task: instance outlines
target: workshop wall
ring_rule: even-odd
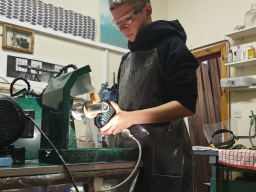
[[[188,37],[187,44],[188,48],[192,49],[226,39],[229,39],[233,53],[236,49],[236,46],[242,43],[244,47],[249,46],[250,41],[256,47],[256,36],[247,37],[242,42],[239,40],[234,41],[225,36],[225,35],[233,32],[234,28],[238,25],[244,25],[244,15],[251,8],[251,4],[256,3],[256,0],[248,0],[244,1],[240,0],[224,0],[226,1],[218,0],[213,1],[197,0],[193,0],[189,1],[185,0],[168,0],[168,19],[171,20],[178,19],[185,29]],[[248,117],[251,115],[250,109],[256,113],[256,91],[244,91],[243,93],[237,92],[230,92],[230,118],[234,119],[234,110],[241,110],[241,118],[235,118],[237,122],[239,135],[248,136],[249,132],[250,121]],[[243,76],[251,76],[255,77],[256,73],[256,65],[254,66],[244,67],[243,72]],[[241,77],[241,69],[236,69],[230,68],[230,77]],[[251,146],[249,140],[239,140],[238,143],[243,144],[249,147]],[[252,139],[254,143],[256,143],[256,139]],[[251,134],[254,135],[254,129]]]
[[[92,70],[92,75],[95,87],[98,93],[102,83],[104,83],[104,49],[84,44],[85,43],[78,43],[74,41],[52,36],[45,33],[35,32],[34,54],[25,54],[20,52],[4,49],[0,49],[0,65],[7,65],[6,64],[6,57],[9,55],[42,61],[60,65],[75,64],[78,68],[89,64]],[[59,7],[89,16],[96,20],[96,36],[95,41],[99,42],[100,38],[99,5],[99,0],[59,0],[41,0],[45,3],[48,3],[53,5]],[[152,16],[153,20],[167,19],[168,13],[167,8],[168,0],[152,0],[153,14]],[[113,82],[113,72],[117,75],[118,69],[121,59],[124,54],[112,51],[109,51],[109,85],[112,86]],[[84,136],[84,123],[81,121],[76,121],[76,131],[77,137]],[[0,84],[0,94],[4,94],[9,95],[9,85],[1,81]],[[87,125],[93,129],[95,144],[97,141],[97,130],[91,124],[87,122]],[[43,88],[31,87],[36,91],[41,92]],[[3,31],[3,24],[0,22],[0,31]],[[15,89],[19,89],[23,86],[15,85]],[[83,99],[89,99],[88,95]],[[0,43],[2,43],[2,38],[0,38]]]

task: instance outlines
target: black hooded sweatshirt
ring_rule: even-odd
[[[199,64],[197,60],[185,45],[186,41],[186,33],[181,25],[178,20],[172,21],[167,21],[161,20],[159,21],[153,22],[146,26],[137,36],[134,42],[128,42],[128,46],[131,52],[138,51],[148,51],[157,48],[158,53],[160,60],[161,70],[163,74],[164,81],[171,96],[170,101],[177,101],[185,107],[194,113],[196,109],[196,101],[198,96],[197,91],[197,84],[196,69],[198,68]],[[127,53],[122,59],[121,66],[123,61],[128,57],[130,53]],[[118,83],[120,76],[120,66],[118,77]]]
[[[129,42],[129,49],[132,51],[124,56],[120,66],[118,77],[118,95],[119,93],[118,103],[121,110],[129,111],[141,110],[159,106],[172,101],[177,101],[191,111],[195,112],[197,96],[197,83],[196,70],[199,64],[196,59],[190,52],[185,45],[186,37],[184,30],[178,21],[157,21],[146,26],[137,36],[134,42]],[[182,118],[177,120],[165,123],[143,124],[135,124],[129,127],[130,132],[139,142],[142,148],[142,156],[143,166],[140,170],[134,192],[194,192],[194,178],[193,155],[190,141],[186,126]],[[138,143],[128,138],[124,138],[118,133],[115,146],[122,148],[136,148]],[[136,178],[133,180],[135,184]]]

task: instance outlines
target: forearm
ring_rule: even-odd
[[[172,101],[163,105],[148,109],[135,111],[132,111],[130,115],[131,115],[133,123],[131,124],[144,124],[157,123],[161,123],[173,121],[187,116],[193,115],[193,112],[188,109],[176,101]]]
[[[128,112],[129,111],[122,111],[116,103],[112,103],[112,104],[116,111],[116,115],[103,127],[99,129],[100,133],[107,135],[120,133],[125,129],[135,124],[141,124],[160,123],[169,122],[188,116],[193,115],[193,112],[188,109],[176,101],[172,101],[163,105],[148,109],[141,110]]]

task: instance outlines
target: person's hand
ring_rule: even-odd
[[[120,133],[125,129],[131,127],[129,126],[133,125],[133,121],[134,119],[132,117],[131,112],[122,111],[116,103],[112,102],[111,103],[114,108],[115,108],[116,112],[116,114],[106,125],[99,129],[99,132],[105,135],[109,135],[111,134],[116,135],[114,134]]]

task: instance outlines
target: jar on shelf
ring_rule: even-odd
[[[255,25],[256,25],[256,3],[251,5],[251,11],[250,9],[247,13],[246,11],[245,18],[244,22],[245,28],[251,27]]]

